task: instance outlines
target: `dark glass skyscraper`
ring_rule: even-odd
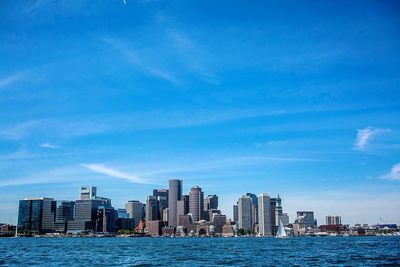
[[[57,232],[65,233],[67,230],[67,224],[68,222],[73,220],[74,218],[75,201],[56,201],[56,212],[54,226],[54,231]]]
[[[56,216],[55,221],[58,222],[65,222],[73,220],[74,218],[75,202],[73,201],[57,201],[56,204]]]
[[[159,202],[156,196],[148,196],[146,203],[146,221],[152,221],[159,220],[161,216],[160,215]]]
[[[163,209],[168,208],[168,198],[169,190],[167,189],[153,189],[153,196],[157,197],[157,198],[159,201],[160,207]]]
[[[27,199],[19,201],[18,224],[18,234],[41,234],[51,232],[54,230],[55,210],[56,206],[54,200],[50,198],[39,198],[35,199]]]
[[[107,199],[103,200],[99,199],[91,199],[89,200],[76,200],[75,205],[75,217],[73,221],[68,222],[68,232],[73,233],[77,233],[87,231],[95,231],[98,229],[97,225],[99,217],[98,215],[99,207],[103,207],[108,209],[112,209],[111,205]],[[104,208],[99,208],[102,209]]]
[[[212,209],[218,209],[218,196],[216,195],[209,195],[205,198],[204,203],[204,210],[207,211],[211,210]]]

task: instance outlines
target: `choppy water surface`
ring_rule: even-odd
[[[0,239],[0,265],[11,266],[23,265],[60,266],[99,266],[103,265],[144,266],[215,266],[219,265],[238,266],[270,265],[287,266],[291,265],[304,266],[338,265],[345,266],[400,266],[400,237],[306,237],[279,240],[272,238],[4,238]]]

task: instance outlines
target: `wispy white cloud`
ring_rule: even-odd
[[[0,132],[0,138],[2,138],[16,140],[20,139],[25,136],[31,133],[35,130],[37,126],[42,124],[43,120],[31,120],[25,122],[19,123],[8,128],[4,127],[1,128],[3,128]]]
[[[43,148],[56,149],[61,148],[60,146],[49,143],[43,143],[38,145]]]
[[[353,149],[360,150],[364,150],[371,141],[374,138],[380,134],[384,132],[390,131],[387,129],[375,128],[375,129],[371,127],[366,127],[368,128],[358,129],[357,131],[357,135],[353,145]]]
[[[80,164],[80,166],[84,167],[92,171],[109,176],[126,180],[132,183],[145,184],[154,184],[148,180],[138,176],[138,175],[123,172],[112,168],[102,164]]]
[[[19,81],[23,79],[24,78],[24,74],[22,73],[15,73],[8,76],[4,77],[0,79],[0,89],[6,88],[14,83]]]
[[[175,51],[183,61],[187,69],[199,76],[205,81],[211,84],[216,85],[220,84],[220,78],[211,71],[212,59],[216,58],[210,54],[209,51],[197,42],[190,38],[184,33],[175,29],[170,28],[165,32],[171,41]]]
[[[120,132],[131,132],[147,130],[162,129],[184,128],[189,127],[215,124],[238,120],[265,117],[288,116],[294,114],[303,114],[316,112],[320,112],[319,108],[311,111],[300,109],[296,110],[266,109],[259,109],[255,108],[253,109],[189,110],[180,110],[170,111],[158,110],[142,112],[137,112],[129,114],[113,113],[82,117],[73,117],[61,119],[47,118],[31,120],[10,125],[1,125],[0,134],[0,139],[4,139],[19,140],[37,134],[45,139],[54,138],[75,138],[77,137]],[[281,125],[264,129],[258,127],[253,131],[271,131],[293,129],[294,125],[288,124],[285,128]],[[295,125],[295,129],[310,129],[311,126],[305,125]],[[250,132],[250,128],[245,131]]]
[[[142,70],[146,73],[153,76],[167,81],[173,84],[177,85],[181,85],[181,80],[177,77],[173,73],[162,68],[152,60],[149,58],[143,58],[143,55],[140,56],[138,52],[136,52],[134,48],[126,43],[116,39],[112,38],[103,38],[102,41],[107,44],[111,46],[114,50],[118,52],[128,60],[132,64],[136,66]]]
[[[149,73],[160,78],[168,81],[174,84],[179,85],[181,84],[181,81],[176,77],[172,74],[166,71],[160,70],[160,69],[149,66],[146,67],[146,68]]]
[[[400,163],[396,163],[398,164],[393,165],[389,173],[386,174],[380,177],[383,179],[389,179],[396,180],[400,180]]]
[[[25,186],[35,184],[43,184],[62,183],[81,182],[85,176],[77,165],[70,165],[68,166],[60,167],[52,169],[47,169],[45,170],[41,169],[35,172],[30,172],[25,174],[21,173],[16,177],[4,179],[4,177],[0,177],[0,187],[15,186]]]
[[[164,162],[144,163],[137,165],[130,165],[130,168],[133,168],[138,171],[139,176],[152,177],[158,181],[164,180],[167,177],[189,177],[195,174],[205,173],[209,176],[217,173],[225,175],[233,170],[252,167],[254,169],[260,166],[269,166],[287,164],[307,163],[309,164],[326,162],[327,161],[315,158],[299,157],[279,155],[270,155],[258,156],[254,155],[252,156],[236,156],[209,157],[202,159],[201,156],[197,156],[195,160],[190,160],[183,158],[176,159],[172,161]]]

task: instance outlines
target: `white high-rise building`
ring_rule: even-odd
[[[97,188],[95,187],[89,187],[85,186],[87,187],[81,187],[80,190],[80,200],[85,200],[96,199],[97,193]]]
[[[340,225],[341,223],[341,216],[327,216],[325,217],[326,221],[326,225]]]
[[[264,193],[265,194],[260,194],[258,197],[258,224],[259,234],[262,235],[271,235],[271,210],[270,197],[269,195]]]

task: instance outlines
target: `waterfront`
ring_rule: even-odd
[[[215,266],[219,265],[240,266],[264,265],[283,266],[295,265],[302,266],[319,266],[323,265],[340,266],[400,266],[400,237],[303,237],[283,239],[247,237],[249,238],[8,238],[0,239],[0,265],[9,266],[31,265],[42,266],[92,266],[96,265],[145,266]]]

